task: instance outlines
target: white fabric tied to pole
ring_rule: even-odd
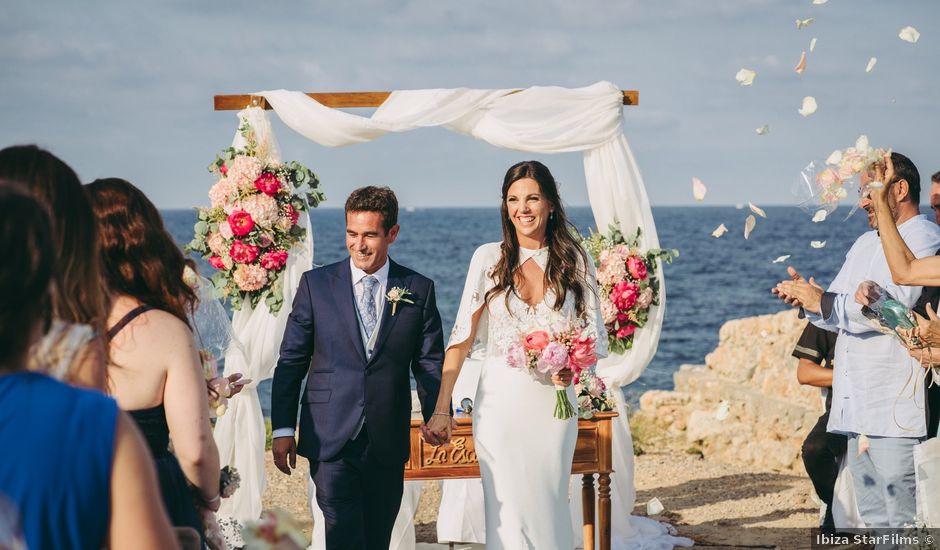
[[[534,87],[514,93],[508,90],[436,89],[393,92],[370,118],[328,108],[302,93],[283,90],[267,91],[254,94],[265,98],[285,124],[307,138],[324,146],[335,147],[368,142],[390,132],[402,132],[423,127],[441,126],[504,148],[537,153],[583,152],[585,180],[596,225],[602,233],[617,220],[625,233],[641,227],[644,248],[659,248],[659,242],[649,202],[640,173],[623,133],[623,96],[620,88],[606,81],[582,88]],[[660,306],[652,307],[648,324],[637,333],[632,350],[625,355],[608,357],[599,364],[598,372],[615,394],[621,393],[620,388],[636,380],[654,355],[658,344],[664,315],[665,289],[660,287]],[[629,536],[638,532],[629,516],[634,502],[632,444],[624,399],[617,395],[621,415],[615,420],[614,455],[617,474],[612,477],[611,493],[621,504],[622,513],[614,517],[614,533]]]
[[[223,523],[240,522],[257,519],[262,511],[262,496],[266,486],[264,469],[265,427],[257,387],[260,382],[272,377],[289,312],[289,306],[282,308],[278,315],[272,314],[263,300],[254,309],[246,299],[240,310],[234,312],[232,323],[235,336],[242,343],[243,351],[231,346],[225,356],[224,377],[238,372],[252,381],[230,399],[226,413],[218,419],[213,434],[219,451],[221,466],[230,465],[237,469],[241,477],[240,488],[230,497],[222,500],[218,516]],[[291,304],[303,273],[311,268],[313,255],[313,237],[309,216],[305,213],[299,217],[298,224],[306,230],[304,243],[290,250],[284,274],[283,295],[285,304]],[[280,153],[269,118],[263,109],[252,107],[239,112],[239,119],[248,122],[254,130],[260,156],[280,162]],[[246,146],[245,138],[237,131],[232,146],[242,147]]]

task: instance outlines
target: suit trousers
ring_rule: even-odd
[[[390,466],[377,460],[371,449],[366,426],[363,426],[356,438],[348,442],[336,457],[327,461],[311,462],[311,474],[316,486],[316,499],[325,519],[326,546],[328,550],[387,550],[402,499],[404,478],[404,464]]]

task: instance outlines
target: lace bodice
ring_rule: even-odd
[[[485,293],[495,285],[493,274],[495,265],[500,258],[500,243],[487,243],[478,248],[472,258],[458,314],[448,342],[448,348],[466,341],[470,335],[473,315],[484,306],[484,310],[477,327],[475,340],[471,348],[471,355],[478,357],[484,352],[487,357],[504,356],[509,345],[519,340],[522,334],[537,328],[550,328],[560,322],[581,322],[596,335],[598,326],[603,331],[603,322],[600,313],[596,290],[596,278],[592,265],[587,266],[588,273],[586,278],[593,287],[586,297],[585,312],[582,319],[577,319],[574,298],[569,293],[561,309],[553,310],[555,295],[550,289],[538,304],[531,306],[522,300],[518,295],[512,294],[507,301],[504,295],[495,296],[488,305],[484,305]],[[520,249],[520,264],[531,258],[544,270],[548,256],[544,248],[540,251]],[[599,358],[607,356],[607,337],[598,338],[597,354]]]

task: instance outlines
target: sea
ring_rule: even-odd
[[[717,346],[720,326],[729,320],[779,312],[787,307],[770,293],[772,287],[787,276],[786,267],[790,264],[806,277],[813,276],[823,287],[835,276],[855,238],[868,229],[865,211],[858,211],[848,217],[849,209],[843,206],[821,223],[812,223],[812,213],[795,207],[764,207],[766,218],[756,215],[756,225],[747,240],[743,233],[750,207],[653,207],[661,249],[678,249],[679,257],[663,267],[666,311],[662,336],[655,356],[639,379],[623,389],[629,403],[635,404],[642,393],[654,389],[673,389],[673,374],[683,364],[704,364],[705,356]],[[394,260],[434,279],[445,333],[449,333],[455,317],[470,258],[479,244],[501,240],[499,213],[495,208],[404,208],[400,213],[401,233],[389,252]],[[314,237],[314,263],[321,266],[348,258],[344,243],[344,211],[324,208],[310,211]],[[195,210],[163,210],[162,214],[168,229],[181,246],[192,240]],[[567,210],[572,222],[585,234],[596,227],[589,207],[572,207]],[[268,410],[269,384],[259,387],[263,409]],[[210,277],[214,269],[198,258],[201,273]],[[711,233],[723,223],[729,231],[718,239]],[[810,245],[813,241],[826,243],[819,249]]]

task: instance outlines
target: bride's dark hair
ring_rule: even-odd
[[[532,179],[538,184],[544,199],[551,204],[553,211],[548,220],[546,230],[546,240],[549,256],[544,276],[546,290],[551,289],[555,296],[553,309],[561,310],[569,291],[573,294],[578,318],[584,315],[588,284],[585,278],[587,255],[576,236],[577,231],[565,214],[555,179],[545,165],[537,161],[524,161],[511,166],[505,175],[502,187],[501,218],[503,236],[500,259],[494,267],[493,277],[497,284],[485,294],[485,302],[489,303],[490,299],[503,292],[508,305],[510,293],[516,293],[516,270],[519,260],[519,246],[516,230],[509,216],[507,204],[508,192],[513,183],[521,179]]]

